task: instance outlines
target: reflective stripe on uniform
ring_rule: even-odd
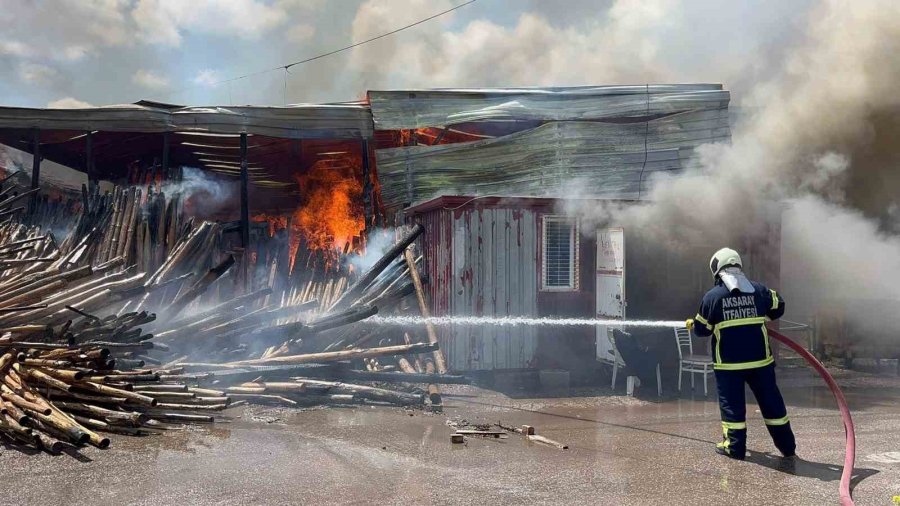
[[[772,297],[772,304],[771,309],[774,310],[778,308],[780,301],[776,291],[771,289],[770,288],[770,292]]]
[[[707,329],[712,330],[713,327],[709,324],[709,322],[698,313],[694,318],[695,322],[698,322],[707,328]]]
[[[714,331],[718,333],[721,329],[726,328],[737,326],[760,324],[761,325],[767,321],[766,317],[754,317],[750,318],[744,318],[724,321],[719,323],[714,326]]]
[[[742,430],[747,429],[746,422],[733,422],[721,421],[724,430]]]
[[[766,317],[753,317],[724,321],[713,326],[713,330],[716,340],[714,369],[725,370],[740,370],[761,367],[771,364],[774,360],[771,355],[768,336],[765,323],[770,320]],[[746,325],[760,325],[762,330],[764,345],[766,352],[766,358],[762,360],[756,361],[737,363],[723,363],[721,357],[721,329]]]
[[[765,359],[757,361],[737,363],[715,363],[712,367],[716,370],[741,370],[763,367],[775,362],[773,357],[769,357]]]
[[[787,416],[783,416],[785,417],[774,419],[764,419],[766,425],[773,426],[777,426],[784,425],[788,423],[789,423],[789,417]]]

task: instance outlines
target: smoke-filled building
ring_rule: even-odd
[[[716,84],[613,86],[534,89],[481,89],[368,92],[376,131],[399,131],[408,145],[376,148],[381,197],[388,214],[399,213],[426,226],[423,243],[433,309],[437,315],[524,316],[679,319],[693,316],[700,296],[711,282],[705,265],[718,244],[685,244],[672,251],[661,251],[637,230],[622,229],[614,220],[601,223],[584,219],[592,209],[612,205],[639,205],[655,176],[678,174],[691,166],[697,145],[730,141],[729,92]],[[528,368],[560,368],[590,373],[596,357],[607,358],[610,348],[605,328],[459,326],[443,328],[442,345],[452,369],[469,371]],[[777,276],[778,249],[746,252],[751,272]],[[676,353],[670,329],[656,336],[665,355]]]
[[[437,315],[685,318],[692,315],[699,296],[709,283],[705,260],[720,244],[685,244],[672,251],[659,251],[637,230],[622,229],[619,223],[584,219],[603,204],[638,205],[657,176],[679,173],[692,166],[697,145],[729,141],[729,93],[718,84],[558,87],[554,88],[369,91],[365,103],[273,107],[185,107],[151,102],[80,110],[0,108],[0,142],[16,148],[39,167],[42,159],[62,163],[86,174],[88,179],[154,187],[154,192],[184,191],[185,171],[191,171],[195,185],[178,203],[189,216],[205,211],[226,224],[228,247],[236,247],[251,274],[235,288],[245,290],[273,286],[287,299],[314,297],[332,301],[353,277],[338,258],[360,247],[364,230],[418,220],[428,228],[421,242],[431,304]],[[457,327],[442,329],[441,343],[452,369],[462,371],[556,367],[582,371],[608,352],[608,341],[593,329]],[[746,251],[756,269],[777,276],[777,253]],[[30,186],[37,187],[40,178],[34,169]],[[674,343],[666,334],[664,343],[674,351]]]

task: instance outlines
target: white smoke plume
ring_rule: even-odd
[[[900,74],[900,3],[890,0],[852,2],[824,0],[811,12],[801,41],[786,50],[787,57],[775,76],[756,85],[744,103],[752,112],[735,128],[731,145],[705,145],[698,150],[702,168],[680,176],[655,180],[645,205],[597,210],[573,204],[569,210],[592,222],[615,221],[643,232],[668,248],[687,242],[727,245],[738,237],[772,240],[768,222],[782,211],[782,285],[788,301],[797,300],[792,313],[803,318],[837,300],[852,318],[854,306],[864,299],[900,302],[900,236],[894,235],[899,185],[889,175],[897,170],[896,148],[884,147],[883,137],[896,136],[898,122],[892,118],[900,111],[900,94],[895,93]],[[882,319],[880,324],[894,326],[893,320]]]
[[[208,172],[189,167],[182,167],[182,178],[178,181],[166,181],[161,188],[166,195],[180,197],[188,214],[202,218],[214,218],[220,211],[233,209],[237,195],[237,183],[232,180],[228,180],[216,177]]]

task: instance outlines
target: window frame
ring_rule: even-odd
[[[580,287],[579,265],[580,261],[580,223],[576,217],[549,214],[541,216],[540,239],[540,247],[541,251],[540,258],[541,263],[539,284],[541,292],[574,292],[579,291]],[[570,235],[569,255],[570,260],[569,273],[569,283],[565,286],[548,286],[547,279],[547,253],[547,228],[549,223],[561,223],[569,225]]]

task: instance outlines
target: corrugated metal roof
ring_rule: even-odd
[[[678,172],[685,167],[696,146],[706,143],[728,141],[730,133],[727,105],[712,109],[686,112],[639,123],[612,123],[577,121],[550,122],[536,128],[497,138],[457,144],[405,147],[377,150],[376,155],[383,200],[388,207],[395,208],[402,204],[420,201],[442,194],[545,196],[571,196],[573,183],[577,182],[582,196],[635,199],[645,194],[650,176],[656,172]]]
[[[34,128],[58,130],[125,132],[146,132],[187,131],[232,134],[244,133],[290,139],[321,138],[371,138],[373,133],[371,114],[367,105],[358,103],[336,104],[303,104],[280,107],[233,106],[184,107],[144,102],[143,103],[76,109],[47,109],[8,107],[0,107],[0,127],[13,129]]]
[[[554,121],[579,121],[631,117],[642,117],[679,112],[727,107],[731,95],[719,84],[661,84],[629,86],[591,86],[567,88],[460,89],[369,91],[368,95],[376,129],[383,130],[446,126],[476,121],[531,120]]]

